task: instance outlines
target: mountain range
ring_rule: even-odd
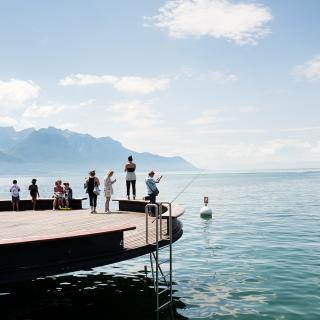
[[[62,130],[52,127],[37,130],[32,128],[18,131],[11,127],[0,127],[0,168],[3,172],[12,173],[32,173],[61,172],[67,171],[77,172],[94,168],[104,170],[111,168],[116,171],[122,170],[129,154],[133,156],[134,161],[137,165],[137,171],[145,171],[151,169],[165,171],[180,171],[197,170],[194,166],[181,157],[177,156],[173,157],[166,157],[146,152],[140,153],[126,148],[119,142],[109,137],[96,138],[88,134],[82,134],[66,130]]]

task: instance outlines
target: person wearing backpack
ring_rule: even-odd
[[[13,180],[13,184],[11,188],[10,187],[10,192],[12,196],[12,203],[13,211],[15,211],[15,206],[16,208],[16,210],[19,211],[19,203],[20,199],[19,196],[20,188],[17,184],[17,180]]]
[[[40,196],[38,189],[38,186],[36,184],[37,180],[36,179],[32,179],[32,183],[29,187],[28,190],[30,191],[30,195],[32,199],[33,209],[35,211],[37,199],[37,197],[41,197]]]

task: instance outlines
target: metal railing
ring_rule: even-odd
[[[172,303],[172,235],[172,214],[171,203],[167,202],[162,202],[158,204],[147,204],[145,208],[146,220],[146,243],[150,245],[154,245],[155,249],[150,254],[150,259],[152,274],[153,281],[156,294],[156,311],[159,311],[165,307]],[[169,258],[160,262],[159,258],[159,250],[164,247],[165,243],[159,246],[159,242],[163,240],[162,222],[163,218],[163,211],[164,205],[168,206],[169,215],[165,217],[167,220],[167,236],[165,240],[170,242],[165,246],[169,248]],[[156,222],[155,227],[155,240],[153,243],[149,243],[149,214],[153,212],[155,220],[152,222]],[[169,300],[161,305],[160,304],[160,295],[169,290]],[[169,265],[169,271],[166,275],[163,271],[161,266],[166,263],[170,264]],[[167,287],[159,292],[159,284],[161,279],[163,279],[166,286]]]

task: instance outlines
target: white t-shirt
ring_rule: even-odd
[[[20,188],[18,185],[13,185],[10,189],[10,191],[13,197],[17,197],[19,196]]]

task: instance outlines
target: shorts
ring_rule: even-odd
[[[20,200],[19,196],[12,196],[12,203],[18,203]]]

